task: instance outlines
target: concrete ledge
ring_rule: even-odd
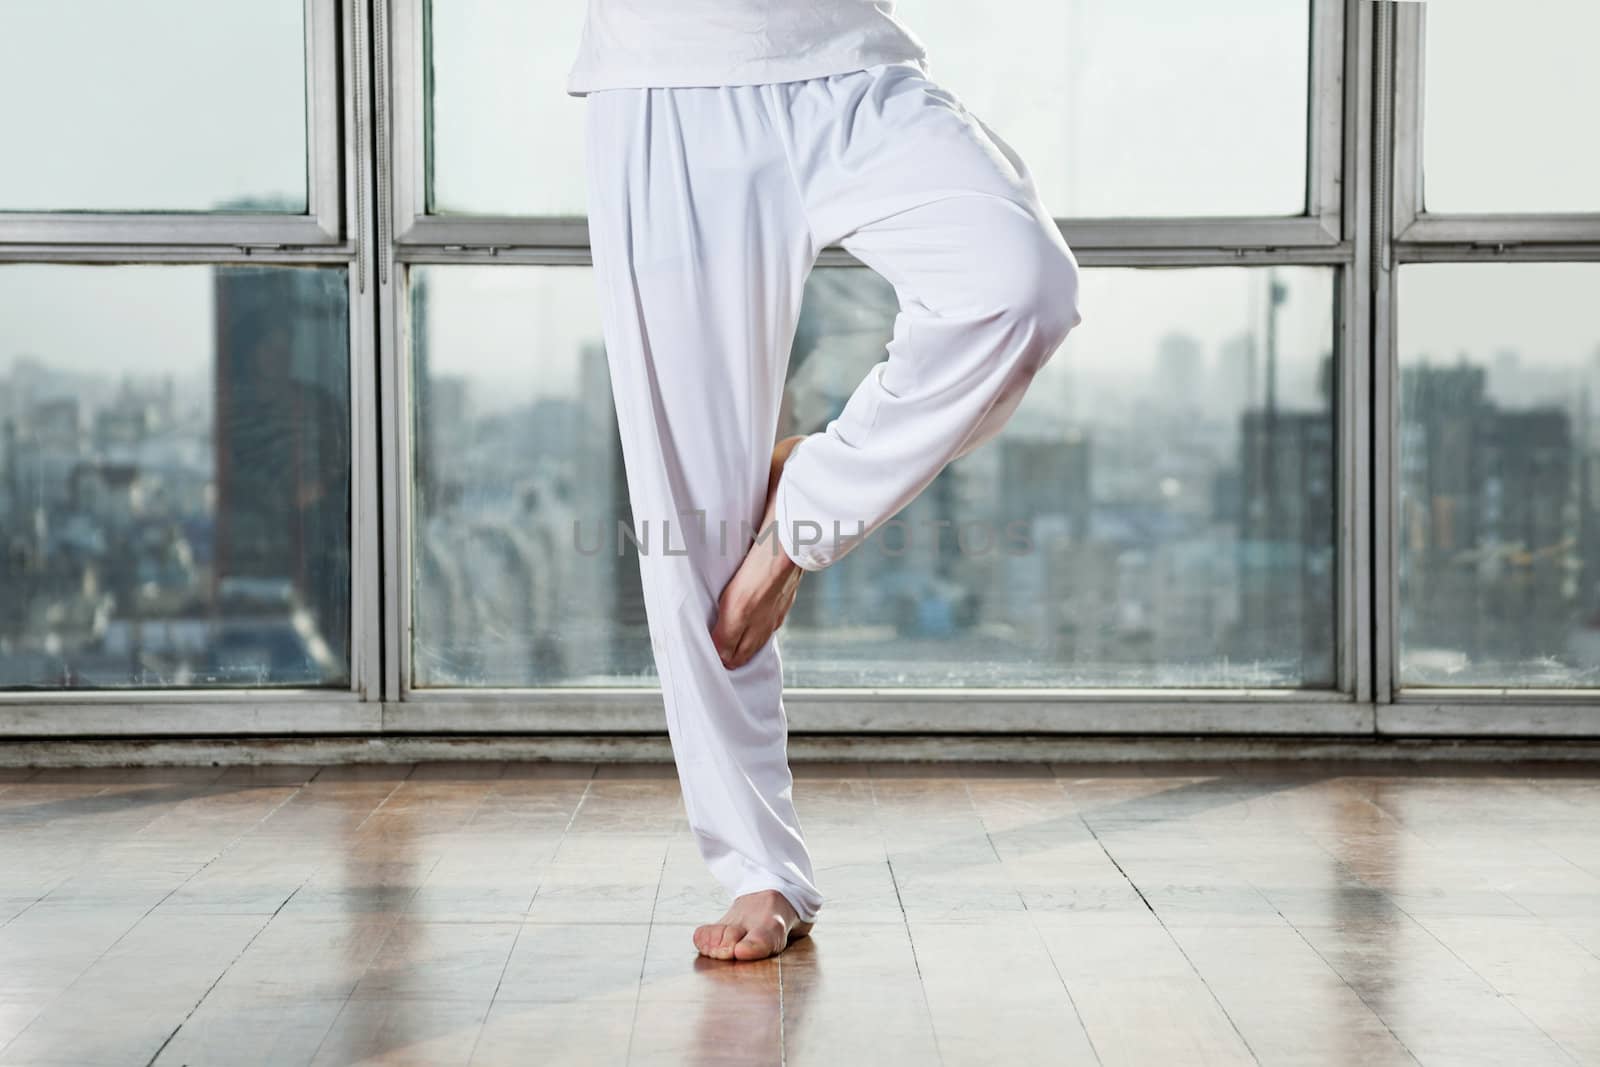
[[[795,735],[790,738],[790,758],[796,762],[895,762],[1126,763],[1188,761],[1427,762],[1600,762],[1600,741],[1487,740],[1333,740],[1322,738],[1131,737],[1103,738],[1048,735],[995,737],[961,735],[873,736]],[[622,763],[671,762],[672,753],[666,736],[586,736],[462,737],[422,736],[152,740],[119,739],[0,741],[0,766],[68,767],[390,763],[477,761]]]
[[[368,702],[305,691],[196,691],[0,693],[0,737],[20,740],[206,738],[500,735],[504,737],[622,735],[659,736],[666,720],[659,691],[641,689],[548,689],[540,690],[428,690],[399,702]],[[1377,732],[1374,706],[1327,691],[906,688],[892,689],[794,688],[783,694],[790,727],[795,734],[1030,735],[1045,732],[1059,736],[1195,736],[1367,737]]]
[[[1469,738],[1498,736],[1535,737],[1593,737],[1600,728],[1600,704],[1593,691],[1559,694],[1559,703],[1549,694],[1542,694],[1542,699],[1513,702],[1503,693],[1456,694],[1450,699],[1431,699],[1423,695],[1406,694],[1394,704],[1381,706],[1377,712],[1377,732],[1390,737],[1430,737],[1449,736]]]
[[[1003,735],[1029,736],[1044,728],[1054,735],[1141,736],[1219,734],[1291,736],[1365,736],[1375,733],[1374,707],[1322,692],[1214,691],[1186,694],[1131,690],[1011,690],[906,688],[901,690],[795,689],[783,695],[792,734]],[[581,735],[598,733],[652,736],[661,732],[665,718],[659,695],[550,693],[533,700],[513,694],[453,698],[436,695],[384,705],[383,732],[421,734]]]

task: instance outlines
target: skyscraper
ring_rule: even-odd
[[[350,436],[348,330],[343,274],[306,268],[230,266],[216,268],[213,275],[215,351],[216,547],[213,604],[230,588],[252,591],[222,612],[236,628],[251,611],[244,599],[275,599],[305,607],[317,635],[339,661],[333,665],[311,662],[279,640],[261,639],[271,658],[270,682],[336,684],[348,676],[350,639]]]

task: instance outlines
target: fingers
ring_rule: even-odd
[[[734,661],[739,644],[739,633],[730,627],[723,627],[720,620],[717,628],[712,631],[713,642],[720,660],[725,668],[731,668],[737,665]]]
[[[747,627],[740,630],[718,646],[718,653],[724,667],[731,670],[743,666],[753,654],[754,650],[751,646],[750,629]]]
[[[752,637],[751,632],[748,628],[741,636],[739,644],[732,658],[731,666],[735,668],[741,667],[751,659],[757,647]]]
[[[712,626],[711,635],[714,646],[724,666],[728,666],[730,658],[736,649],[743,626],[730,609],[729,600],[726,589],[719,599],[716,622]]]
[[[798,584],[786,588],[780,599],[770,610],[751,611],[733,607],[727,598],[719,602],[718,615],[711,631],[712,639],[719,658],[726,669],[737,669],[751,660],[777,631],[796,600]]]
[[[730,665],[735,668],[742,666],[753,658],[770,639],[777,630],[777,626],[773,626],[765,622],[759,623],[752,621],[746,625],[740,636]]]
[[[757,622],[737,612],[732,612],[719,608],[718,618],[712,629],[712,639],[720,660],[726,669],[736,669],[742,666],[754,656],[764,641],[760,636],[761,628]]]

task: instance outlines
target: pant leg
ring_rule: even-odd
[[[993,438],[1013,415],[1033,377],[1079,322],[1077,261],[1039,198],[1032,176],[1014,150],[915,64],[891,64],[849,74],[780,86],[791,122],[786,134],[818,247],[836,242],[893,283],[901,304],[885,361],[875,365],[848,400],[843,417],[798,444],[781,473],[777,511],[779,543],[800,566],[813,571],[831,565],[913,500],[948,464]]]
[[[719,595],[743,558],[762,517],[785,375],[806,277],[815,259],[799,196],[765,102],[752,87],[612,89],[589,95],[586,105],[591,246],[650,631],[671,740],[689,821],[709,870],[733,896],[770,888],[782,891],[805,920],[814,918],[822,902],[792,799],[780,654],[774,640],[737,670],[723,667],[711,638]]]

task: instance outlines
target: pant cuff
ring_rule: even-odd
[[[773,878],[765,879],[753,879],[749,882],[742,884],[734,894],[736,898],[747,894],[771,890],[782,894],[794,909],[800,921],[808,923],[816,922],[821,904],[811,905],[805,896],[781,880]]]
[[[781,893],[795,910],[801,922],[814,922],[822,905],[822,900],[815,890],[800,887],[778,874],[759,867],[746,856],[738,855],[738,862],[745,876],[735,884],[733,894],[735,898],[753,893],[771,890]]]

